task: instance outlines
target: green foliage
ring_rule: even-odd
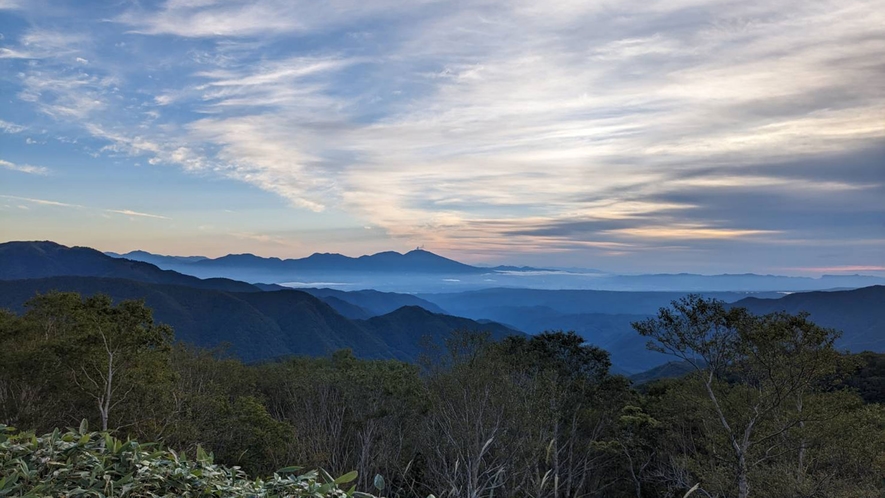
[[[664,350],[676,355],[695,373],[644,385],[642,393],[632,389],[627,379],[609,374],[609,354],[569,332],[552,332],[494,342],[489,334],[461,331],[442,341],[430,341],[431,350],[422,366],[397,361],[360,359],[345,349],[320,358],[297,357],[248,366],[222,349],[208,351],[170,342],[170,329],[153,322],[150,310],[139,301],[114,303],[102,296],[84,299],[75,294],[51,293],[32,300],[24,316],[0,311],[0,423],[44,433],[88,419],[78,431],[37,437],[3,428],[0,440],[0,496],[123,496],[219,496],[301,496],[305,484],[313,497],[344,493],[359,498],[370,497],[354,489],[371,490],[393,497],[488,498],[579,496],[590,498],[632,496],[639,498],[697,496],[729,498],[739,495],[741,478],[754,496],[834,497],[883,496],[885,489],[885,409],[877,401],[882,355],[847,356],[833,349],[834,331],[816,326],[803,315],[772,314],[760,317],[691,295],[636,327]],[[100,426],[107,420],[109,432],[89,433],[86,425]],[[319,470],[303,475],[291,462]],[[131,439],[158,442],[142,446]]]
[[[79,431],[55,432],[39,437],[29,433],[18,433],[9,427],[0,425],[0,496],[19,497],[47,497],[70,496],[99,497],[280,497],[343,498],[354,494],[353,490],[345,491],[338,486],[356,478],[352,472],[335,480],[323,471],[311,471],[296,476],[294,468],[282,469],[266,479],[248,479],[245,473],[237,467],[227,467],[213,463],[213,456],[199,448],[194,459],[151,443],[141,444],[132,440],[121,440],[101,432],[87,432],[84,424]]]
[[[847,385],[857,390],[859,394],[866,402],[873,403],[885,403],[885,354],[881,353],[864,352],[853,356],[856,362],[851,372],[852,375],[845,381]]]
[[[844,357],[832,346],[839,333],[813,324],[806,314],[791,315],[779,312],[757,317],[740,308],[727,308],[721,302],[688,295],[654,317],[634,325],[639,333],[652,339],[649,347],[676,356],[694,368],[695,374],[671,383],[658,394],[650,388],[651,407],[672,430],[662,434],[663,451],[670,455],[679,455],[664,468],[662,483],[670,490],[683,488],[692,481],[702,481],[699,489],[716,496],[749,497],[751,492],[774,496],[874,496],[883,484],[874,477],[882,470],[877,458],[846,441],[855,435],[868,434],[868,446],[885,452],[885,438],[875,429],[879,415],[867,410],[859,410],[860,400],[852,393],[831,390],[845,364]],[[838,434],[843,440],[828,439]],[[839,453],[842,459],[828,458]]]
[[[167,326],[154,323],[151,310],[140,301],[124,301],[115,305],[107,296],[97,295],[83,299],[78,294],[52,292],[37,296],[26,303],[27,313],[21,317],[5,317],[0,323],[0,422],[45,431],[88,418],[105,429],[120,426],[133,427],[138,435],[148,435],[155,430],[173,380],[169,359],[169,347],[173,331]],[[51,408],[44,405],[44,399],[52,402]]]

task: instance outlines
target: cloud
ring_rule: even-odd
[[[243,37],[306,33],[343,25],[363,19],[403,12],[405,4],[388,0],[369,2],[350,0],[323,3],[283,0],[259,0],[255,1],[235,0],[169,0],[156,10],[131,10],[117,17],[116,21],[129,26],[134,33],[157,35],[172,35],[190,38]],[[414,7],[428,2],[419,0],[414,2]]]
[[[393,238],[426,243],[443,250],[483,253],[559,251],[583,254],[709,251],[727,259],[726,243],[748,248],[801,242],[848,245],[881,236],[882,148],[885,132],[885,94],[877,82],[885,78],[885,15],[874,0],[756,3],[717,0],[594,2],[558,2],[555,8],[529,0],[444,2],[330,2],[307,5],[298,1],[170,0],[153,7],[131,7],[95,33],[29,31],[7,49],[36,56],[40,60],[9,59],[18,68],[19,98],[58,122],[80,127],[104,144],[100,153],[179,167],[192,174],[232,179],[278,195],[308,218],[315,212],[343,211]]]
[[[44,176],[49,174],[49,169],[44,167],[24,164],[23,165],[17,164],[4,160],[0,159],[0,167],[13,171]]]
[[[846,266],[820,267],[814,267],[784,268],[784,270],[799,271],[805,273],[832,273],[855,272],[885,272],[885,266],[855,265],[854,266],[848,265]]]
[[[0,47],[0,59],[29,59],[36,58],[35,56],[26,52],[11,49],[3,47]]]
[[[20,125],[6,121],[0,119],[0,131],[12,134],[19,133],[27,129],[27,126]]]
[[[112,213],[120,214],[128,216],[143,217],[148,218],[161,219],[168,220],[169,218],[164,216],[146,213],[129,210],[120,210],[106,209],[105,212]]]
[[[271,244],[283,246],[291,245],[284,239],[280,237],[266,234],[259,234],[248,232],[235,232],[228,234],[231,236],[238,239],[248,240],[258,242],[264,244]]]
[[[31,198],[8,195],[0,195],[3,198],[10,199],[27,202],[40,205],[59,207],[76,208],[83,208],[84,206],[79,205],[35,198]]]

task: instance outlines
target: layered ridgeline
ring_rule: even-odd
[[[878,285],[859,289],[843,291],[796,293],[776,299],[764,299],[757,297],[749,297],[735,303],[735,306],[745,307],[755,314],[764,314],[781,311],[795,314],[809,311],[811,320],[822,326],[834,328],[841,331],[843,335],[837,344],[854,352],[865,351],[885,352],[885,286]]]
[[[391,251],[357,257],[352,257],[331,253],[317,253],[304,258],[292,259],[282,259],[274,257],[262,257],[251,254],[231,254],[217,258],[169,256],[152,254],[142,251],[135,251],[125,254],[107,253],[111,256],[152,263],[160,267],[199,277],[225,276],[242,280],[280,282],[300,279],[310,275],[365,274],[407,274],[458,275],[487,273],[491,269],[472,266],[422,250],[418,249],[403,254]]]
[[[465,291],[498,286],[545,289],[591,289],[625,291],[643,291],[704,292],[743,291],[748,292],[830,290],[840,288],[855,288],[874,285],[885,285],[885,278],[861,275],[825,275],[819,278],[748,274],[699,275],[695,274],[653,274],[625,275],[611,274],[592,269],[573,268],[556,270],[543,268],[504,266],[484,267],[468,265],[418,248],[403,254],[391,251],[351,258],[340,254],[317,253],[305,258],[284,259],[246,254],[231,254],[217,258],[198,256],[168,256],[136,251],[123,254],[106,253],[111,256],[150,263],[159,267],[202,278],[225,277],[249,282],[296,283],[300,286],[316,286],[310,282],[325,282],[346,290],[366,287],[397,292],[440,292],[450,289]]]
[[[687,292],[630,292],[587,290],[559,290],[495,288],[456,293],[418,294],[421,298],[436,304],[452,314],[479,320],[491,320],[511,326],[532,335],[547,330],[573,330],[592,343],[609,351],[614,365],[626,373],[637,373],[668,361],[668,357],[648,350],[645,341],[633,330],[632,323],[646,319],[676,299],[684,296]],[[782,310],[792,313],[807,311],[815,323],[842,331],[837,346],[855,352],[867,350],[880,352],[885,351],[885,286],[872,286],[854,290],[785,294],[773,292],[702,292],[705,297],[718,299],[734,306],[745,307],[758,315]]]
[[[181,285],[195,288],[239,292],[255,292],[261,290],[257,287],[243,282],[222,278],[201,279],[167,270],[163,270],[152,264],[132,260],[109,257],[98,251],[87,247],[69,247],[47,241],[45,242],[9,242],[0,244],[0,279],[5,280],[29,279],[59,276],[78,276],[120,278],[143,282]]]
[[[351,348],[359,357],[413,360],[423,351],[426,341],[440,342],[455,329],[488,331],[495,339],[520,332],[496,323],[481,323],[465,318],[446,316],[439,307],[415,297],[373,292],[342,293],[314,291],[319,297],[297,290],[263,290],[260,286],[224,279],[201,279],[158,268],[148,263],[113,258],[88,248],[70,248],[49,242],[17,242],[0,244],[0,308],[22,311],[25,302],[38,293],[69,291],[89,295],[104,293],[116,300],[144,299],[158,321],[173,326],[177,339],[203,347],[229,346],[231,352],[247,362],[289,355],[324,355],[339,349]]]
[[[0,307],[21,310],[22,304],[36,293],[57,290],[78,292],[89,295],[103,291],[118,300],[144,298],[160,321],[174,326],[178,339],[209,348],[227,342],[231,351],[248,362],[292,354],[321,355],[347,347],[363,358],[395,358],[412,361],[422,352],[426,336],[438,343],[454,329],[489,330],[495,338],[522,332],[533,334],[548,330],[574,330],[590,343],[609,350],[616,371],[634,374],[665,363],[669,359],[646,349],[644,340],[633,330],[632,323],[649,317],[687,292],[634,292],[497,288],[451,293],[405,294],[370,290],[350,291],[316,288],[293,290],[273,284],[251,284],[228,279],[201,279],[160,268],[148,263],[114,258],[89,248],[70,248],[49,242],[19,242],[0,244]],[[853,351],[885,351],[885,286],[876,286],[855,290],[789,294],[770,292],[703,292],[707,296],[763,313],[773,311],[810,312],[812,320],[843,332],[837,346]],[[186,258],[189,262],[206,260]]]

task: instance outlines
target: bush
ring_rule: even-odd
[[[211,456],[198,447],[195,460],[153,443],[141,444],[132,440],[119,440],[106,433],[88,432],[84,421],[80,429],[62,433],[58,430],[43,436],[18,432],[10,427],[0,424],[0,497],[194,497],[242,497],[341,498],[353,496],[367,498],[372,496],[338,487],[356,479],[355,471],[335,479],[321,469],[297,475],[298,467],[282,468],[266,480],[250,480],[239,467],[226,467],[214,464]]]

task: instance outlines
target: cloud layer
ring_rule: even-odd
[[[597,2],[516,0],[512,1],[418,2],[172,0],[125,10],[94,11],[75,23],[61,20],[66,11],[15,5],[1,17],[22,26],[0,41],[0,63],[14,69],[1,85],[54,126],[73,127],[103,144],[97,153],[179,168],[195,175],[233,179],[280,196],[305,217],[332,209],[346,212],[396,239],[481,258],[529,258],[536,253],[564,253],[568,262],[608,257],[632,262],[656,253],[676,268],[704,258],[721,263],[737,248],[771,268],[785,262],[784,248],[806,246],[803,267],[882,266],[885,237],[885,12],[877,0],[776,1],[700,0]],[[0,130],[19,133],[31,124],[0,121]]]

